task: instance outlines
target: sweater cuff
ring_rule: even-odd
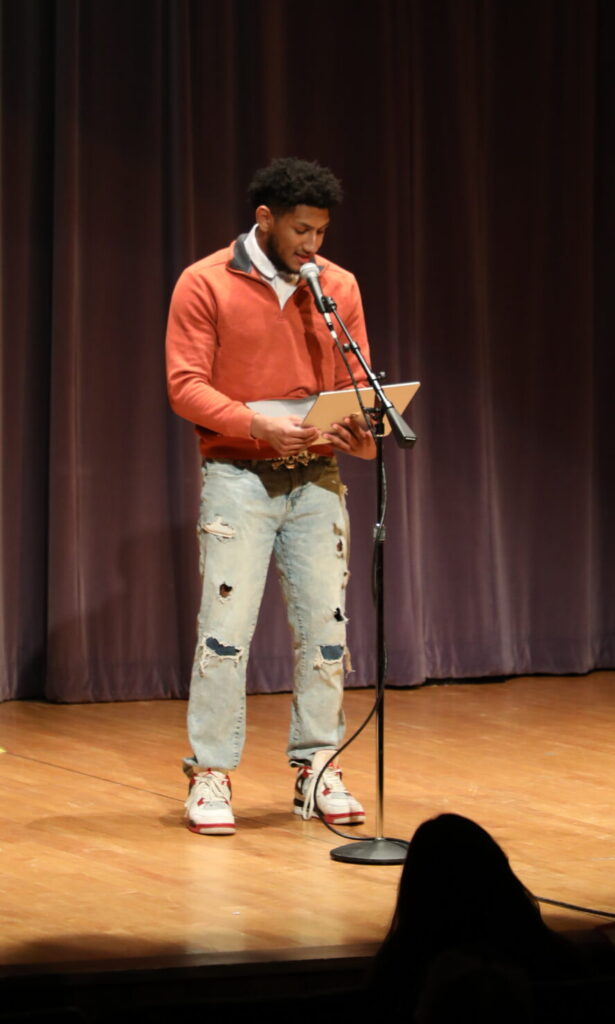
[[[254,411],[237,402],[235,409],[229,410],[229,414],[225,417],[225,421],[223,433],[227,436],[247,438],[251,438],[251,428],[254,415]]]

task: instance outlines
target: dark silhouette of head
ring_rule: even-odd
[[[389,932],[376,958],[372,975],[373,992],[387,989],[402,1008],[415,1006],[435,962],[447,952],[474,960],[520,970],[531,982],[565,976],[577,965],[577,954],[571,944],[548,928],[542,920],[536,900],[514,873],[503,850],[487,831],[472,820],[456,814],[444,814],[420,824],[411,840],[400,880],[397,903]]]
[[[421,824],[412,838],[400,881],[397,904],[391,932],[420,931],[437,950],[456,944],[502,935],[507,945],[508,937],[544,927],[535,899],[513,872],[503,850],[485,829],[472,820],[456,814],[442,814]]]

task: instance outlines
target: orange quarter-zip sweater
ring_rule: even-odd
[[[302,281],[281,309],[274,289],[253,269],[241,236],[230,247],[220,250],[186,268],[175,286],[170,307],[166,341],[168,393],[173,410],[196,426],[203,458],[260,459],[274,458],[278,453],[265,442],[251,437],[252,410],[245,403],[265,399],[305,398],[324,391],[348,388],[352,382],[307,285]],[[368,361],[369,351],[360,294],[354,275],[329,261],[319,258],[321,290],[335,299],[338,311]],[[355,356],[347,355],[358,383],[364,386],[366,378]],[[330,445],[312,449],[323,454],[332,453]]]

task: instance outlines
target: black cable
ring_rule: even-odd
[[[538,902],[579,912],[591,914],[591,915],[605,917],[611,919],[615,919],[615,913],[602,910],[599,910],[575,905],[564,902],[536,896],[535,898]]]
[[[333,752],[331,756],[322,767],[316,779],[315,788],[314,810],[324,826],[336,836],[354,841],[367,841],[376,839],[378,837],[344,833],[326,821],[317,800],[318,787],[321,779],[330,764],[346,750],[360,735],[375,715],[381,704],[383,697],[383,691],[379,691],[367,716],[355,731],[342,745],[339,749]],[[386,649],[385,651],[385,671],[386,669]]]
[[[324,816],[318,804],[317,795],[321,779],[329,765],[354,742],[367,726],[381,706],[384,696],[384,688],[377,689],[376,698],[367,716],[355,731],[343,744],[339,749],[334,752],[320,770],[315,783],[315,791],[314,808],[318,817],[328,830],[340,838],[356,841],[363,841],[376,840],[376,836],[354,835],[342,832],[325,820]],[[376,571],[378,546],[382,541],[387,503],[386,469],[382,463],[382,504],[378,512],[379,519],[374,529],[374,539],[372,561],[372,601],[376,604]],[[387,653],[385,645],[384,654],[383,679],[387,678]]]

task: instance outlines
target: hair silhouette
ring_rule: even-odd
[[[397,993],[402,1003],[414,1006],[436,959],[447,950],[463,951],[523,970],[531,981],[562,977],[577,965],[574,947],[544,925],[536,900],[514,873],[503,850],[486,830],[472,820],[456,814],[443,814],[420,824],[411,840],[400,881],[397,902],[390,929],[376,958],[371,985],[378,991],[384,986]]]

